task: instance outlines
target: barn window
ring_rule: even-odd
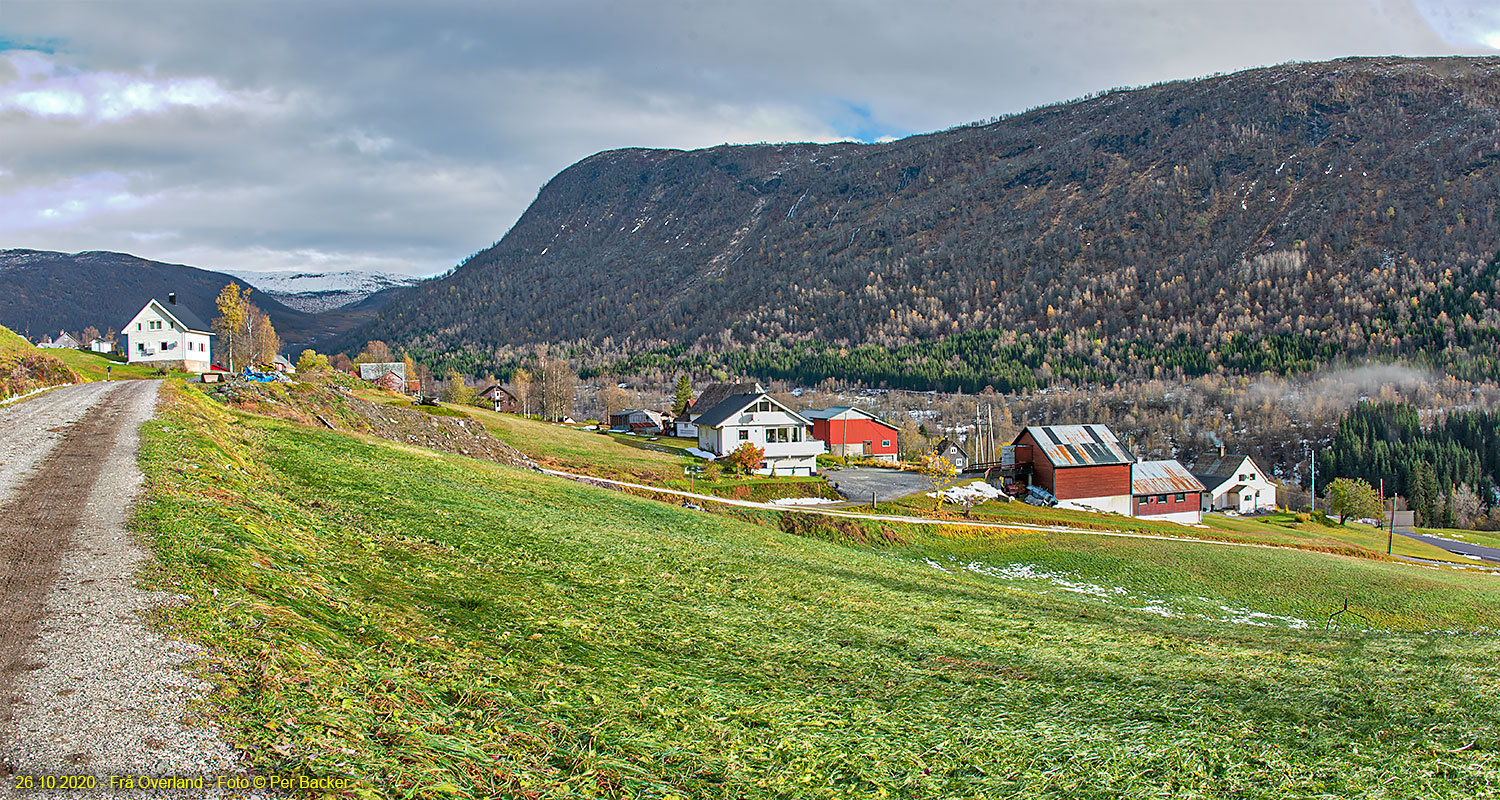
[[[881,446],[884,448],[887,448],[891,446],[889,440],[882,440]]]
[[[1167,495],[1162,495],[1157,497],[1157,503],[1167,503]]]
[[[1185,502],[1185,493],[1178,493],[1175,498],[1175,501],[1179,503]]]

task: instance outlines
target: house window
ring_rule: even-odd
[[[142,330],[142,324],[138,322],[136,326],[138,332]]]
[[[888,448],[891,446],[889,440],[882,440],[881,444],[882,448]]]
[[[1179,503],[1186,502],[1185,493],[1178,493],[1175,497],[1175,501]]]
[[[145,345],[142,341],[137,343],[138,352],[144,353],[145,349]]]
[[[744,441],[749,441],[749,433],[748,429],[739,429],[738,436],[739,440]]]
[[[799,426],[799,428],[792,428],[792,442],[802,442],[802,430]]]

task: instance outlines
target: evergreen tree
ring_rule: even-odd
[[[692,394],[691,385],[686,374],[681,374],[676,384],[674,402],[672,408],[674,416],[681,416],[692,402]]]

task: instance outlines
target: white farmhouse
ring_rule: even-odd
[[[175,293],[170,293],[165,304],[152,298],[123,328],[128,363],[142,363],[200,373],[209,371],[212,360],[211,339],[215,335],[199,317],[185,307],[177,304]]]
[[[812,436],[811,422],[762,391],[729,395],[694,419],[698,435],[698,447],[721,458],[747,442],[764,449],[764,456],[757,474],[776,475],[813,475],[817,470],[816,457],[827,452],[825,444]]]
[[[1276,506],[1276,485],[1269,480],[1265,471],[1248,455],[1225,455],[1221,447],[1218,455],[1199,459],[1192,467],[1191,473],[1205,487],[1204,502],[1205,510],[1231,510],[1241,513],[1255,513],[1274,510]]]

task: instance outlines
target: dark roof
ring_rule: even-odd
[[[763,387],[758,383],[749,382],[745,383],[716,383],[709,386],[695,399],[685,413],[690,417],[696,414],[703,414],[719,405],[727,398],[733,395],[750,394],[758,394],[764,391]]]
[[[826,419],[831,420],[848,412],[853,412],[858,416],[894,430],[899,431],[898,427],[878,418],[868,412],[853,406],[837,406],[824,409],[810,409],[799,413],[807,419]]]
[[[1087,425],[1062,425],[1028,426],[1020,434],[1029,432],[1040,448],[1043,454],[1054,467],[1110,465],[1134,463],[1135,459],[1106,425],[1091,424]]]
[[[934,446],[934,451],[940,454],[952,447],[956,447],[967,459],[968,454],[965,448],[958,442],[945,438],[938,441]]]
[[[160,301],[153,298],[153,302],[182,324],[187,329],[195,332],[212,333],[212,328],[205,323],[198,316],[185,306],[178,304],[171,304]]]
[[[513,400],[517,400],[514,394],[499,384],[494,384],[480,392],[480,396],[492,399],[498,393],[508,396]]]
[[[720,402],[700,415],[695,423],[702,427],[715,427],[737,414],[761,396],[763,392],[754,392],[729,395]]]
[[[1190,473],[1206,485],[1217,484],[1237,476],[1237,470],[1246,458],[1250,458],[1258,472],[1269,480],[1267,471],[1246,454],[1227,454],[1222,456],[1214,455],[1201,457],[1190,466]]]

